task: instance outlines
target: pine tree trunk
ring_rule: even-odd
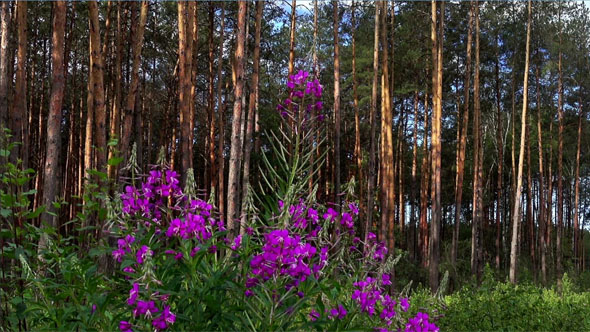
[[[224,30],[225,28],[225,6],[222,2],[221,9],[221,17],[220,38],[218,56],[217,79],[217,97],[216,99],[219,125],[218,123],[219,132],[218,155],[217,154],[218,166],[217,180],[218,192],[218,206],[222,220],[225,220],[225,182],[224,178],[225,160],[224,156],[225,142],[225,112],[224,114],[225,107],[222,100],[222,88],[223,80],[222,76],[223,58]]]
[[[359,186],[359,196],[358,194],[360,204],[359,215],[359,219],[363,221],[364,215],[363,203],[362,197],[364,197],[364,180],[363,175],[361,143],[360,126],[360,114],[357,87],[358,84],[356,70],[356,39],[355,41],[356,19],[355,15],[356,5],[353,0],[352,7],[352,26],[351,30],[352,48],[352,69],[353,91],[353,102],[355,118],[355,138],[354,153],[357,171],[356,173]]]
[[[0,3],[1,8],[0,9],[0,127],[7,126],[8,122],[8,84],[9,80],[8,73],[8,56],[9,52],[8,48],[9,30],[8,24],[10,19],[8,10],[9,4],[7,0]]]
[[[514,210],[512,216],[512,238],[511,243],[510,266],[509,277],[511,283],[516,284],[517,255],[518,241],[518,231],[520,220],[520,202],[522,187],[522,182],[524,159],[525,138],[527,122],[528,94],[528,81],[529,61],[530,49],[531,23],[531,15],[532,9],[531,0],[528,0],[528,10],[525,65],[524,72],[523,95],[523,105],[521,119],[521,133],[518,168],[518,172],[516,180],[516,189],[514,203]]]
[[[338,1],[334,0],[332,3],[333,7],[333,25],[334,47],[334,125],[334,199],[334,203],[336,204],[337,210],[340,210],[340,184],[341,172],[340,157],[341,123],[340,100],[340,67],[339,34],[339,12]],[[336,227],[339,227],[339,222]]]
[[[472,30],[473,28],[474,6],[471,1],[467,37],[467,44],[465,68],[464,89],[464,99],[460,138],[459,142],[457,170],[456,177],[455,202],[455,223],[453,233],[451,253],[451,262],[453,266],[456,266],[459,233],[461,217],[464,175],[467,136],[469,121],[469,109],[470,89],[471,67]]]
[[[120,1],[117,6],[117,26],[115,40],[115,58],[114,69],[115,73],[114,78],[114,95],[110,119],[110,137],[119,139],[119,144],[118,148],[124,150],[122,151],[127,152],[127,148],[122,145],[122,141],[125,140],[121,135],[120,124],[122,97],[121,93],[122,71],[122,47],[123,49],[122,40],[122,19],[121,14],[122,8],[122,4]],[[110,179],[116,178],[117,172],[117,167],[113,165],[108,165],[108,174]],[[109,160],[115,156],[115,148],[111,147],[109,150]]]
[[[495,259],[496,269],[500,270],[500,260],[502,255],[501,250],[501,223],[503,207],[502,201],[503,199],[503,170],[504,158],[503,154],[504,150],[503,133],[503,123],[501,107],[501,96],[499,72],[499,37],[496,35],[496,50],[495,73],[496,104],[497,112],[497,134],[496,138],[498,153],[498,165],[497,186],[496,223],[496,237],[495,241],[496,251],[496,255]]]
[[[563,162],[563,132],[564,128],[563,121],[563,84],[562,61],[562,52],[561,48],[562,38],[562,33],[560,27],[559,38],[558,72],[558,165],[557,212],[557,223],[556,246],[556,271],[558,282],[558,288],[561,288],[561,280],[563,272],[562,259],[562,247],[563,225]],[[559,23],[561,26],[561,6],[560,4],[559,15]]]
[[[59,190],[58,176],[59,170],[59,160],[61,137],[62,107],[65,87],[64,68],[64,49],[66,13],[67,6],[65,1],[58,1],[54,3],[53,15],[52,40],[52,86],[47,129],[47,133],[46,155],[44,168],[43,199],[43,204],[47,209],[42,215],[42,222],[49,227],[58,227],[56,220],[52,215],[55,211],[53,203]],[[44,247],[46,244],[42,237],[40,247]]]
[[[429,197],[428,195],[430,183],[430,169],[429,165],[430,161],[430,156],[428,142],[429,115],[428,108],[428,95],[425,93],[424,102],[424,123],[423,146],[422,148],[423,152],[421,169],[420,202],[420,230],[419,245],[422,264],[423,268],[428,266],[428,246],[429,242],[428,221],[428,203]]]
[[[539,213],[538,217],[539,231],[539,237],[541,262],[541,276],[543,285],[546,285],[547,281],[546,266],[546,235],[545,212],[546,211],[545,202],[546,191],[544,182],[543,159],[543,141],[541,103],[539,76],[539,66],[537,65],[535,69],[536,79],[537,118],[537,137],[538,149],[539,171]]]
[[[444,26],[444,1],[440,2],[440,21],[437,25],[437,1],[433,0],[431,4],[432,25],[431,30],[433,69],[432,73],[433,89],[432,141],[432,159],[431,163],[432,173],[432,219],[430,227],[429,258],[429,283],[430,287],[433,292],[438,289],[439,280],[440,239],[440,229],[442,213],[441,200],[441,131],[442,109],[442,58],[443,54],[442,50]]]
[[[578,120],[578,134],[577,141],[576,160],[575,177],[574,218],[573,224],[574,232],[573,252],[574,256],[575,264],[579,272],[581,267],[580,260],[580,227],[579,223],[580,187],[580,158],[581,148],[582,126],[582,122],[585,115],[582,111],[582,103],[580,97],[578,108],[579,108],[578,113],[579,113]]]
[[[214,28],[215,8],[213,2],[210,1],[209,6],[209,25],[208,48],[208,54],[209,62],[208,66],[209,72],[208,103],[208,109],[209,141],[208,150],[209,164],[206,170],[210,173],[206,177],[207,181],[206,185],[207,191],[207,197],[209,197],[212,191],[215,192],[216,188],[216,161],[215,138],[216,119],[215,116],[215,101],[214,82],[215,78],[214,65],[214,49],[213,40]]]
[[[194,2],[186,2],[178,1],[178,7],[179,52],[178,50],[179,62],[179,76],[178,80],[179,84],[179,99],[181,138],[181,151],[182,157],[181,161],[182,169],[182,185],[185,184],[188,172],[192,167],[193,156],[192,149],[192,128],[190,111],[190,107],[192,60],[192,25],[194,17],[191,10],[194,6]]]
[[[27,1],[16,1],[16,8],[17,32],[18,39],[17,50],[17,62],[16,77],[12,107],[10,115],[12,123],[12,132],[14,141],[23,143],[11,156],[13,163],[20,157],[23,161],[23,166],[26,170],[28,166],[28,137],[28,129],[26,95],[26,69],[27,47]]]
[[[372,88],[370,112],[369,116],[370,126],[370,140],[369,163],[369,168],[367,180],[367,216],[365,224],[365,242],[367,242],[369,233],[372,230],[375,191],[374,189],[376,177],[376,118],[377,108],[378,86],[379,62],[380,11],[380,5],[375,1],[374,41],[373,58],[373,73]]]
[[[411,261],[414,262],[416,259],[416,203],[416,187],[417,165],[418,136],[418,120],[419,98],[417,89],[414,93],[414,107],[413,128],[413,133],[412,162],[411,177],[412,183],[410,187],[410,227],[408,241],[408,247]]]
[[[254,128],[255,113],[258,113],[259,85],[260,50],[262,16],[264,3],[265,2],[259,0],[256,4],[256,17],[255,40],[253,59],[253,68],[249,104],[247,124],[244,148],[244,167],[242,191],[242,204],[241,213],[240,234],[244,234],[246,230],[248,217],[247,212],[246,199],[250,186],[250,177],[251,153],[253,146],[253,141],[252,139]]]
[[[238,10],[237,33],[235,53],[236,82],[234,90],[234,100],[232,120],[231,145],[228,180],[227,211],[228,230],[232,235],[238,230],[234,227],[239,204],[238,200],[239,196],[238,189],[239,185],[241,162],[241,145],[242,137],[240,137],[241,131],[242,105],[242,98],[244,87],[244,54],[246,34],[245,35],[246,25],[246,17],[247,1],[239,1]]]
[[[98,11],[98,5],[96,1],[88,1],[89,15],[90,46],[92,62],[91,72],[93,85],[94,126],[95,146],[96,163],[95,168],[100,171],[106,171],[102,169],[106,166],[106,147],[107,149],[105,121],[106,123],[106,114],[104,92],[103,71],[104,69],[102,52],[101,52],[100,29]]]
[[[389,50],[387,35],[387,9],[385,1],[382,5],[382,14],[381,40],[383,56],[381,60],[382,70],[381,127],[381,139],[382,143],[381,150],[381,175],[382,179],[381,196],[381,210],[382,212],[381,217],[382,237],[387,239],[388,248],[390,252],[394,252],[395,240],[393,232],[394,222],[394,208],[395,204],[394,197],[395,188],[393,158],[393,145],[392,110],[390,93],[389,64],[388,54]]]
[[[478,254],[481,245],[479,241],[480,234],[483,216],[483,210],[481,197],[482,195],[482,148],[481,123],[479,73],[480,66],[479,21],[479,1],[475,2],[475,34],[476,38],[475,45],[474,92],[474,117],[473,121],[474,143],[474,161],[473,200],[473,212],[472,227],[471,250],[471,272],[474,276],[476,273],[479,281],[479,263]]]

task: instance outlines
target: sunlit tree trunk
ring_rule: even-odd
[[[389,49],[387,35],[388,35],[387,22],[387,11],[386,2],[382,2],[382,19],[381,34],[382,55],[381,62],[382,70],[381,89],[382,93],[381,104],[381,160],[380,158],[382,183],[381,192],[381,219],[382,237],[387,240],[388,246],[391,253],[394,250],[395,242],[393,231],[394,205],[395,207],[394,194],[395,188],[393,162],[393,131],[392,124],[393,118],[390,93],[389,66],[389,61],[388,57]]]
[[[365,242],[368,242],[368,235],[372,227],[375,191],[374,189],[376,177],[376,140],[375,136],[376,132],[376,118],[377,108],[378,86],[379,62],[380,11],[380,6],[376,0],[375,3],[374,41],[373,58],[373,73],[372,88],[370,112],[369,116],[370,126],[370,140],[369,163],[369,168],[367,180],[367,216],[365,226]]]
[[[533,202],[532,187],[531,161],[530,154],[530,126],[527,122],[526,131],[526,137],[527,179],[527,194],[526,219],[528,231],[528,236],[529,254],[533,271],[533,275],[537,276],[535,265],[535,254],[534,231],[534,225],[532,211],[533,207],[532,206]],[[528,117],[527,120],[528,123]]]
[[[416,205],[417,201],[416,196],[417,164],[418,136],[418,121],[419,98],[417,89],[414,93],[414,105],[413,128],[413,136],[412,143],[413,141],[412,154],[412,162],[411,177],[412,183],[410,187],[410,226],[408,241],[408,245],[411,261],[416,261]]]
[[[0,3],[1,8],[0,9],[0,126],[7,126],[8,120],[8,88],[9,84],[8,69],[8,55],[9,51],[8,49],[9,29],[8,25],[10,17],[8,8],[9,6],[9,1],[4,1]]]
[[[461,217],[464,174],[467,137],[469,121],[470,80],[471,76],[471,59],[472,37],[474,10],[473,2],[471,2],[467,35],[467,44],[465,68],[464,89],[464,97],[462,121],[460,126],[461,128],[458,153],[458,159],[456,177],[455,200],[455,223],[453,232],[451,252],[451,262],[454,267],[456,265],[458,241]]]
[[[520,221],[520,202],[522,187],[522,182],[524,159],[525,138],[527,122],[528,94],[528,81],[529,61],[530,49],[531,23],[531,14],[532,10],[531,0],[528,0],[528,13],[527,26],[526,49],[524,74],[523,93],[523,105],[521,119],[521,132],[519,156],[518,168],[518,172],[516,180],[516,189],[514,203],[514,210],[512,216],[512,238],[511,243],[510,266],[509,277],[511,283],[515,284],[516,280],[518,235],[518,228]]]
[[[437,1],[433,0],[431,3],[431,25],[431,32],[433,69],[432,73],[433,99],[432,132],[432,144],[431,148],[432,156],[431,166],[432,170],[432,218],[430,227],[429,248],[429,284],[432,291],[437,291],[439,282],[439,270],[438,270],[440,255],[440,229],[442,213],[441,198],[441,131],[442,109],[442,58],[443,54],[442,50],[444,26],[444,1],[440,1],[440,19],[437,25]]]
[[[241,150],[242,148],[240,143],[242,140],[240,136],[241,130],[242,104],[242,98],[244,86],[244,57],[246,21],[246,17],[247,1],[239,1],[238,8],[237,33],[235,53],[236,81],[234,92],[234,100],[232,121],[231,144],[228,181],[227,212],[228,232],[233,233],[236,231],[235,226],[235,220],[239,205],[238,202],[239,194],[238,190],[240,177],[241,159]]]
[[[256,4],[256,16],[255,41],[253,59],[253,69],[250,89],[251,89],[250,95],[246,133],[244,147],[244,169],[242,191],[242,198],[243,196],[241,213],[240,234],[245,234],[247,223],[248,218],[247,213],[247,209],[245,197],[247,197],[250,184],[251,153],[253,146],[252,135],[253,137],[255,115],[258,111],[259,87],[260,48],[260,47],[262,17],[264,2],[259,0]]]

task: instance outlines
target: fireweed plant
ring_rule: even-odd
[[[383,242],[377,242],[375,234],[370,233],[365,244],[354,226],[359,225],[357,204],[351,201],[339,206],[313,203],[314,192],[309,193],[308,184],[313,173],[307,153],[316,147],[318,133],[311,130],[317,122],[323,120],[321,99],[322,85],[303,70],[289,78],[287,85],[289,96],[277,109],[288,124],[288,132],[282,132],[283,141],[273,134],[272,151],[284,164],[277,166],[265,154],[262,159],[267,168],[262,183],[269,187],[258,197],[266,212],[261,216],[249,218],[243,234],[232,237],[210,203],[183,193],[179,185],[177,173],[162,166],[153,168],[138,187],[128,186],[120,195],[121,211],[115,231],[118,239],[112,254],[128,284],[127,311],[120,316],[120,331],[165,330],[342,330],[371,328],[382,331],[438,331],[426,312],[420,312],[413,318],[409,314],[411,298],[392,294],[390,272],[395,261]],[[314,144],[301,144],[310,139]]]

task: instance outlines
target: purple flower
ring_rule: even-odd
[[[254,295],[254,293],[249,289],[245,291],[245,295],[246,297],[250,297]]]
[[[315,321],[320,317],[320,313],[314,309],[313,308],[309,314],[309,317],[311,321]]]
[[[435,324],[428,321],[429,318],[427,313],[418,312],[414,318],[410,318],[407,322],[405,331],[408,332],[420,331],[427,332],[438,332],[439,328]]]
[[[137,263],[142,264],[144,261],[146,257],[146,255],[151,254],[151,252],[148,246],[144,245],[138,250],[138,251],[136,254]]]
[[[96,311],[97,307],[96,304],[93,304],[91,308],[91,314],[92,314]]]
[[[158,312],[159,310],[155,305],[155,301],[145,301],[139,300],[138,302],[137,300],[137,305],[133,312],[135,317],[146,314],[144,315],[151,317],[152,314]]]
[[[126,321],[120,321],[119,325],[119,329],[123,332],[132,332],[132,324]]]
[[[408,299],[409,298],[401,298],[400,301],[400,305],[402,309],[402,311],[407,312],[410,306]]]
[[[335,308],[331,309],[329,314],[330,318],[335,318],[342,319],[346,316],[347,312],[345,308],[340,304],[339,304],[337,308]]]
[[[164,310],[163,310],[162,314],[153,320],[152,325],[156,328],[162,330],[166,329],[169,325],[171,325],[175,323],[176,315],[170,312],[170,307],[168,306],[164,306]]]
[[[354,203],[349,203],[348,205],[349,209],[353,214],[358,215],[359,213],[359,211],[357,205]]]
[[[122,258],[125,254],[125,251],[122,249],[116,249],[118,250],[114,250],[112,253],[113,258],[119,263],[121,263],[122,259]]]
[[[382,277],[382,285],[385,286],[390,285],[392,284],[390,280],[390,275],[386,274],[383,274]]]
[[[134,283],[132,288],[129,293],[129,297],[127,301],[128,305],[135,305],[136,303],[137,298],[139,294],[139,285],[138,283]]]
[[[337,211],[332,208],[328,208],[326,212],[327,213],[324,213],[323,217],[325,220],[329,220],[330,222],[334,222],[335,218],[337,218],[339,214],[338,213]]]
[[[242,235],[238,235],[234,240],[234,241],[230,248],[235,251],[236,250],[240,247],[241,243]]]

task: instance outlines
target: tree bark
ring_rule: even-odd
[[[103,71],[104,67],[101,49],[100,32],[98,9],[98,5],[96,1],[88,1],[89,14],[90,46],[91,51],[92,65],[91,72],[94,92],[93,96],[95,136],[96,156],[96,163],[95,168],[99,171],[105,171],[107,152],[106,131],[105,124],[106,120],[105,97],[104,90]]]
[[[471,76],[471,59],[472,37],[474,10],[474,5],[471,0],[470,7],[470,11],[467,36],[467,44],[465,68],[464,89],[464,96],[463,113],[461,126],[461,130],[459,143],[457,168],[456,177],[455,202],[455,223],[453,233],[451,253],[451,261],[453,266],[456,266],[459,233],[461,216],[464,174],[466,148],[469,119],[470,80]]]
[[[369,117],[370,125],[370,140],[369,163],[369,172],[367,180],[367,216],[365,226],[365,242],[368,242],[368,235],[372,227],[374,204],[374,199],[375,195],[374,191],[376,172],[376,140],[375,136],[376,132],[376,118],[377,108],[378,86],[379,62],[380,11],[380,6],[376,0],[375,3],[374,41],[373,58],[373,72],[372,89],[370,111]]]
[[[338,212],[340,209],[340,179],[341,173],[340,156],[341,124],[340,101],[340,67],[339,34],[339,13],[338,0],[332,1],[333,7],[333,25],[334,47],[334,122],[334,183],[334,202],[336,205]],[[337,227],[340,225],[338,222]]]
[[[363,184],[364,180],[363,175],[362,160],[363,158],[361,148],[360,121],[360,114],[357,87],[358,84],[356,70],[356,40],[355,36],[356,24],[356,16],[355,18],[356,5],[353,0],[352,7],[352,26],[351,30],[352,48],[352,69],[353,91],[353,102],[355,118],[355,137],[354,154],[357,168],[356,172],[359,185],[359,202],[361,202],[359,212],[359,218],[361,221],[364,217],[364,213],[362,201],[362,197],[364,197],[364,188]]]
[[[496,223],[496,237],[495,241],[496,251],[496,255],[495,259],[496,269],[500,270],[500,260],[502,255],[501,250],[501,223],[503,207],[502,201],[503,199],[503,168],[504,156],[503,127],[502,123],[503,123],[501,107],[501,96],[499,72],[499,37],[496,35],[496,50],[495,73],[496,104],[497,112],[497,134],[496,138],[498,153],[498,165],[497,186]]]
[[[209,140],[208,150],[209,164],[206,170],[210,173],[206,177],[207,181],[206,185],[208,197],[213,190],[214,193],[216,186],[216,161],[215,138],[216,119],[215,116],[215,101],[214,82],[215,78],[214,65],[214,47],[213,43],[215,8],[213,2],[210,0],[209,7],[209,35],[208,39],[209,75],[208,100],[208,115],[209,135],[208,142]]]
[[[432,173],[432,217],[430,229],[429,258],[429,283],[430,287],[433,292],[438,289],[439,281],[439,270],[438,270],[440,255],[440,229],[442,213],[441,198],[441,131],[442,109],[442,49],[444,26],[444,1],[440,2],[440,21],[437,25],[437,1],[432,0],[431,5],[432,24],[431,31],[432,49],[433,69],[432,73],[433,93],[432,138],[432,159],[431,163]]]
[[[422,148],[423,152],[421,169],[420,202],[420,229],[419,246],[423,268],[428,266],[428,246],[429,242],[428,221],[428,203],[429,197],[428,195],[430,183],[430,166],[429,168],[430,156],[428,142],[429,115],[428,108],[428,95],[425,93],[424,100],[424,123],[423,144]]]
[[[582,126],[582,122],[585,115],[582,111],[582,102],[580,97],[579,101],[578,112],[579,113],[578,120],[578,133],[577,142],[576,159],[575,180],[575,184],[574,215],[573,228],[574,226],[574,236],[573,249],[575,264],[579,271],[581,266],[580,261],[580,227],[579,223],[580,187],[580,156],[581,148]]]
[[[261,32],[262,17],[264,2],[259,0],[256,4],[256,17],[255,40],[253,59],[253,67],[248,114],[246,133],[244,146],[244,167],[242,191],[242,198],[243,196],[241,212],[240,234],[245,234],[247,223],[247,209],[245,197],[247,197],[248,191],[250,187],[250,177],[251,153],[253,146],[252,135],[253,137],[255,115],[258,111],[259,87],[260,48]]]
[[[194,2],[187,2],[179,1],[177,6],[178,10],[179,52],[178,50],[179,62],[179,75],[178,79],[179,85],[179,101],[180,117],[181,137],[182,171],[182,185],[185,184],[189,170],[193,168],[193,160],[192,127],[190,111],[191,80],[192,64],[192,25],[194,17],[191,10],[194,6]]]
[[[122,143],[124,139],[121,135],[120,124],[122,97],[121,93],[122,71],[122,47],[123,49],[122,40],[122,19],[121,14],[122,8],[122,4],[120,1],[117,5],[117,24],[115,40],[115,60],[114,67],[115,71],[114,80],[114,95],[110,119],[110,137],[119,139],[119,148],[125,152],[128,150],[126,148]],[[108,175],[110,179],[116,178],[117,172],[117,167],[113,165],[108,165]],[[115,148],[111,147],[109,150],[109,160],[115,156]]]
[[[537,137],[538,149],[539,171],[539,213],[538,217],[540,250],[541,262],[541,276],[543,285],[546,285],[547,281],[546,268],[546,235],[545,212],[546,211],[545,202],[546,191],[544,182],[543,159],[543,140],[541,104],[539,77],[539,66],[538,63],[535,69],[536,79],[537,116]]]
[[[52,87],[48,120],[47,131],[46,155],[44,168],[43,199],[43,204],[47,209],[42,215],[42,222],[49,227],[57,227],[56,219],[51,214],[56,212],[53,205],[59,186],[58,179],[59,157],[61,138],[62,107],[65,87],[64,68],[64,50],[66,11],[67,7],[65,1],[58,1],[54,3],[53,13],[52,42]],[[47,244],[42,239],[42,245]]]
[[[218,116],[219,139],[217,156],[218,166],[217,178],[218,196],[217,202],[221,217],[222,220],[225,220],[225,183],[224,178],[225,160],[224,156],[225,142],[225,125],[224,120],[225,118],[224,107],[222,99],[222,88],[223,80],[222,76],[223,58],[224,31],[225,27],[225,4],[222,2],[221,9],[221,16],[220,21],[221,21],[219,42],[217,76],[217,96],[216,100]]]
[[[8,83],[9,79],[8,74],[8,56],[9,52],[8,48],[9,30],[8,24],[10,18],[8,9],[9,5],[9,1],[3,1],[0,5],[0,47],[0,126],[7,126],[8,122]]]
[[[27,1],[16,1],[16,7],[17,29],[18,42],[17,47],[17,63],[15,88],[11,114],[13,141],[24,143],[11,155],[13,163],[18,158],[23,159],[23,166],[26,170],[28,166],[28,129],[26,95],[26,69],[27,47]]]
[[[475,32],[476,40],[475,53],[474,96],[474,118],[473,122],[474,142],[474,161],[473,200],[473,212],[472,227],[471,250],[471,273],[477,275],[477,279],[480,280],[479,267],[479,253],[481,249],[481,243],[479,243],[481,228],[483,221],[482,190],[482,175],[483,161],[481,129],[480,92],[480,87],[479,83],[480,79],[480,50],[479,17],[479,2],[476,0],[475,5]]]
[[[528,10],[527,27],[526,48],[523,90],[523,105],[521,119],[521,131],[519,157],[518,168],[518,172],[516,180],[516,189],[514,203],[514,210],[512,216],[512,238],[511,243],[510,266],[509,277],[512,284],[516,283],[517,256],[518,240],[518,231],[520,219],[520,202],[522,186],[522,182],[524,159],[524,154],[527,119],[528,95],[528,81],[529,61],[530,49],[531,23],[531,15],[532,9],[531,0],[528,0]]]
[[[244,53],[246,34],[245,35],[246,25],[246,17],[247,1],[239,1],[238,9],[237,33],[235,54],[236,82],[234,90],[234,100],[232,122],[230,159],[229,165],[227,207],[228,231],[233,235],[237,229],[235,227],[235,219],[239,204],[238,200],[239,196],[238,188],[239,184],[241,163],[241,152],[242,148],[240,143],[243,139],[240,137],[241,129],[242,105],[242,98],[244,86]]]
[[[561,46],[562,42],[561,19],[561,4],[559,10],[559,22],[560,26],[559,37],[558,72],[558,166],[557,211],[557,223],[556,246],[556,270],[559,289],[561,286],[561,280],[563,272],[562,259],[562,247],[563,225],[563,143],[563,132],[564,128],[563,121],[563,84],[562,61],[562,53]]]

